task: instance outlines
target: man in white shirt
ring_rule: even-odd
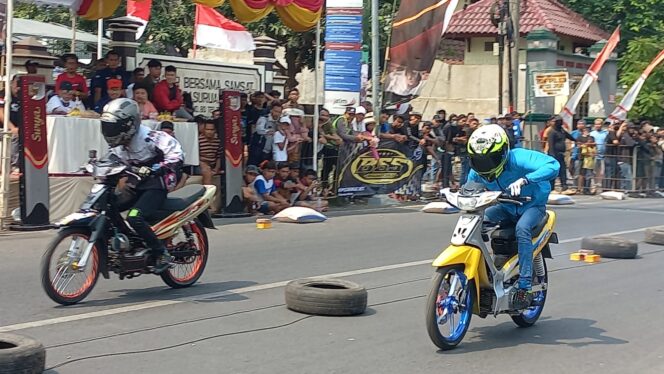
[[[74,101],[73,100],[72,86],[70,82],[61,82],[60,89],[56,95],[49,100],[46,106],[47,114],[54,114],[65,115],[70,113],[75,108],[81,111],[86,109],[80,100]]]
[[[286,116],[279,118],[278,131],[274,133],[273,160],[276,162],[284,162],[288,161],[288,155],[287,151],[288,143],[288,137],[287,133],[288,129],[291,125],[291,119]]]
[[[366,114],[366,109],[362,106],[358,106],[360,107],[355,108],[355,118],[352,122],[351,125],[355,133],[361,133],[365,131],[365,126],[364,121]]]

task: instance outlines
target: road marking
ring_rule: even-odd
[[[189,296],[172,300],[165,300],[142,303],[104,310],[29,322],[10,325],[0,327],[0,333],[54,325],[119,314],[167,306],[196,301],[227,296],[237,294],[241,294],[284,287],[289,281],[281,281],[272,283],[251,286],[230,290],[215,292],[193,296]],[[346,277],[352,276],[406,268],[431,264],[432,259],[422,260],[342,272],[310,277],[311,278],[323,278]],[[600,234],[598,235],[621,235],[645,231],[647,228],[636,229]],[[576,237],[559,241],[559,244],[563,244],[570,243],[582,240],[584,237]]]

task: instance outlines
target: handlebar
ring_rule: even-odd
[[[497,200],[500,202],[506,203],[510,203],[521,206],[525,203],[532,201],[532,197],[514,197],[507,194],[501,194]]]

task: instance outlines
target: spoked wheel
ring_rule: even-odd
[[[473,307],[475,291],[474,281],[468,281],[461,267],[442,267],[437,270],[427,302],[426,319],[427,331],[433,343],[442,350],[449,350],[455,348],[463,339],[470,325]]]
[[[85,268],[78,267],[80,259],[88,245],[90,234],[88,230],[77,228],[69,228],[61,231],[48,247],[42,258],[41,267],[41,280],[42,286],[49,297],[54,301],[63,305],[72,305],[84,299],[93,289],[98,279],[100,258],[97,246],[93,246]]]
[[[520,327],[529,327],[534,325],[539,318],[543,310],[547,294],[547,289],[533,293],[533,305],[519,314],[511,316],[512,320]],[[534,275],[533,280],[533,286],[543,284],[548,286],[548,272],[545,260],[541,253],[534,259],[533,268]],[[541,267],[539,272],[537,262],[541,260]]]
[[[161,274],[162,280],[169,286],[173,288],[184,288],[193,285],[202,275],[205,268],[208,256],[208,239],[204,228],[198,220],[190,224],[195,246],[195,255],[191,256],[176,256],[173,262],[174,266]]]

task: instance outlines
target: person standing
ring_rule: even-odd
[[[557,115],[554,124],[554,125],[549,132],[548,139],[548,154],[556,159],[560,165],[558,178],[559,178],[561,185],[561,193],[566,194],[573,194],[568,190],[567,183],[567,166],[565,162],[565,153],[567,149],[565,139],[575,142],[575,140],[563,127],[563,119]],[[551,179],[551,189],[555,189],[555,179]]]
[[[273,161],[278,162],[288,162],[288,129],[292,124],[291,120],[288,116],[284,116],[279,119],[277,132],[275,132],[273,140]]]
[[[606,149],[606,144],[609,131],[603,127],[604,120],[601,118],[594,119],[594,128],[589,135],[595,140],[596,148],[596,155],[594,167],[594,188],[596,192],[601,188],[605,173],[605,165],[604,160]]]
[[[98,71],[92,80],[92,87],[94,102],[97,103],[103,98],[107,96],[108,90],[107,81],[111,79],[119,80],[122,84],[121,89],[126,89],[128,82],[127,72],[120,65],[120,57],[118,53],[114,51],[110,51],[106,54],[105,61],[108,66]]]
[[[142,84],[146,88],[148,95],[148,99],[152,102],[154,99],[153,93],[155,85],[159,83],[161,79],[162,69],[162,65],[160,61],[156,59],[151,59],[148,63],[148,75],[143,79]]]

